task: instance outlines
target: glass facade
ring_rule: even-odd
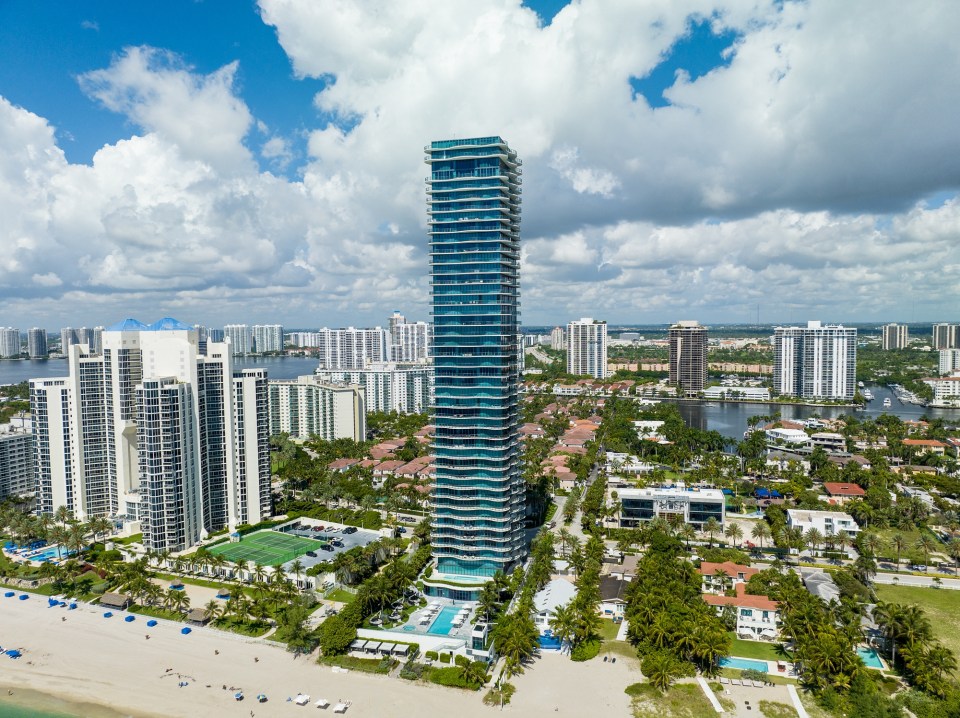
[[[445,574],[482,577],[509,570],[524,557],[524,486],[520,468],[518,335],[519,329],[520,160],[500,137],[438,141],[424,148],[432,176],[427,180],[433,321],[433,349],[435,380],[435,473],[432,544],[439,571]]]

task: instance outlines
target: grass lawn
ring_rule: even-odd
[[[639,663],[639,658],[637,654],[637,650],[631,643],[624,641],[606,641],[601,644],[598,659],[602,661],[602,656],[606,655],[634,661]]]
[[[875,589],[878,597],[881,601],[908,604],[915,604],[922,608],[932,624],[934,637],[956,653],[960,655],[960,591],[933,588],[884,585],[876,585]]]
[[[324,597],[328,600],[343,603],[350,603],[354,601],[357,595],[339,588],[332,591]]]
[[[638,683],[628,687],[626,691],[632,698],[633,714],[635,718],[714,718],[717,714],[697,683],[675,684],[664,694],[648,683]]]
[[[920,537],[920,531],[915,529],[903,530],[892,528],[872,529],[883,541],[883,545],[879,552],[880,556],[887,558],[891,561],[896,561],[896,552],[891,543],[892,537],[898,533],[905,537],[907,545],[900,557],[901,563],[905,564],[909,562],[916,563],[926,563],[923,552],[915,548],[917,542]],[[945,548],[931,531],[924,532],[935,539],[937,547],[934,552],[945,552]],[[930,553],[932,562],[934,553]]]
[[[238,589],[243,591],[249,597],[254,597],[254,589],[247,586],[240,587],[237,583],[224,580],[215,581],[200,579],[161,572],[157,572],[156,577],[163,580],[172,582],[177,581],[187,585],[192,585],[210,588],[217,590],[224,588],[234,594]]]
[[[787,705],[782,703],[765,700],[760,700],[759,705],[760,713],[766,718],[797,718],[798,714],[795,708],[791,705]]]
[[[600,636],[605,641],[611,641],[615,640],[620,628],[620,624],[608,619],[603,619],[601,623]]]
[[[732,639],[730,655],[739,657],[770,661],[783,660],[789,660],[780,655],[777,649],[778,643],[768,643],[742,640],[736,637],[733,633],[728,633]]]

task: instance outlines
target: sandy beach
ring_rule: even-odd
[[[31,595],[28,601],[0,597],[0,646],[25,650],[23,659],[0,658],[2,691],[30,689],[72,702],[101,705],[137,718],[201,715],[249,717],[294,716],[305,711],[316,712],[315,700],[352,701],[347,716],[407,717],[411,716],[472,718],[500,712],[482,704],[482,694],[353,672],[338,672],[315,663],[316,655],[297,658],[271,643],[202,627],[182,636],[179,624],[164,621],[149,629],[143,616],[128,624],[122,611],[107,620],[101,610],[83,603],[74,611],[47,607],[46,596]],[[514,681],[518,693],[503,711],[528,716],[578,716],[594,714],[613,717],[630,717],[629,699],[622,690],[640,677],[624,658],[613,664],[596,659],[587,663],[572,663],[567,657],[548,653]],[[301,692],[311,695],[311,705],[302,708],[286,700]],[[255,696],[262,692],[269,697],[268,703],[256,703]],[[237,688],[247,696],[241,703],[233,698]]]

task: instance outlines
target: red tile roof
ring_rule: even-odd
[[[858,485],[854,484],[831,482],[824,482],[824,488],[828,495],[835,496],[864,496],[865,492],[863,488]]]
[[[745,584],[739,582],[736,586],[737,595],[733,597],[709,594],[702,595],[703,600],[710,605],[715,606],[725,606],[729,605],[741,608],[749,608],[761,610],[776,611],[778,608],[778,602],[773,601],[766,596],[750,595],[745,594]]]
[[[728,561],[720,563],[707,562],[705,561],[701,563],[699,571],[703,576],[713,576],[717,570],[723,570],[730,578],[737,578],[739,574],[743,574],[745,580],[748,580],[754,575],[758,573],[758,569],[738,564]]]

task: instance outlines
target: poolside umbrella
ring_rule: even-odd
[[[103,614],[104,619],[105,618],[109,618],[113,616],[112,612],[108,611]]]
[[[181,634],[186,635],[190,633],[191,633],[192,629],[189,627],[183,627],[181,630]]]
[[[148,621],[146,625],[149,627],[154,627],[158,625],[157,621],[153,619],[152,619]]]
[[[125,623],[126,622],[131,622],[135,621],[135,617],[131,615],[129,615],[124,618]]]

